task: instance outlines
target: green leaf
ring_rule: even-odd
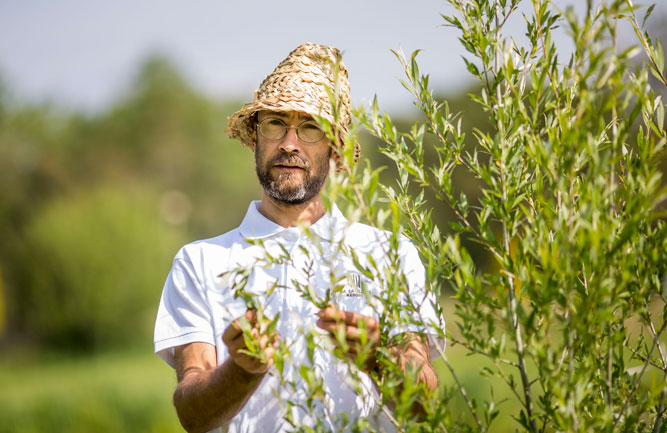
[[[649,6],[644,17],[642,21],[641,27],[644,28],[647,20],[649,18],[653,11],[655,7],[655,4],[653,4]]]

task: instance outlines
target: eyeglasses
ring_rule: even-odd
[[[312,120],[306,120],[295,126],[288,126],[282,119],[269,117],[258,123],[258,129],[261,135],[266,139],[274,141],[279,140],[285,137],[288,130],[293,128],[296,129],[297,137],[302,141],[308,143],[314,143],[320,141],[324,136],[324,132],[316,121]]]

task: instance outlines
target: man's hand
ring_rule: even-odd
[[[205,343],[196,342],[176,347],[173,351],[179,384],[174,394],[174,404],[183,427],[190,433],[205,432],[230,422],[236,416],[259,386],[265,374],[273,365],[273,359],[280,337],[277,332],[269,333],[269,321],[259,320],[256,310],[248,310],[245,315],[236,319],[224,331],[222,339],[230,354],[221,365],[217,365],[217,355],[215,346]],[[252,351],[248,350],[245,337],[247,331],[254,342]]]
[[[376,350],[380,340],[380,332],[378,320],[358,313],[342,311],[330,304],[327,308],[320,310],[317,314],[319,318],[317,322],[318,327],[328,332],[337,346],[344,350],[345,356],[352,361],[363,363],[363,370],[370,370],[376,365]]]
[[[376,353],[380,340],[380,331],[378,321],[371,317],[356,313],[342,311],[331,305],[318,312],[317,326],[329,332],[337,346],[342,348],[340,343],[344,340],[346,348],[345,355],[350,359],[356,362],[362,350],[366,348],[364,363],[363,367],[365,371],[372,370],[377,364]],[[438,385],[437,377],[430,363],[428,341],[412,333],[406,333],[403,340],[388,348],[390,353],[394,357],[399,368],[405,373],[408,368],[418,368],[418,381],[426,386],[430,390],[435,390]]]
[[[269,325],[268,321],[263,321],[259,324],[257,310],[247,310],[244,316],[239,317],[226,328],[222,336],[222,340],[228,349],[230,357],[234,363],[247,372],[253,374],[264,374],[273,366],[274,362],[273,357],[279,344],[280,336],[277,331],[270,334],[267,332]],[[258,356],[249,355],[249,349],[246,344],[243,328],[249,326],[251,335],[257,343],[259,352]]]

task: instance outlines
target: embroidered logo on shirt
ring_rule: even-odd
[[[363,297],[363,283],[359,274],[348,274],[347,279],[348,285],[343,288],[342,292],[343,296],[348,297]]]

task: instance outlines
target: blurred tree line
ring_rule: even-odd
[[[131,87],[109,108],[97,113],[82,113],[51,104],[24,104],[17,102],[6,88],[0,90],[0,183],[4,186],[0,202],[0,342],[4,346],[28,344],[59,349],[86,351],[123,345],[144,344],[150,340],[157,303],[174,254],[182,244],[197,239],[214,236],[239,225],[250,201],[261,196],[255,176],[253,154],[224,135],[227,119],[242,103],[235,101],[217,102],[196,92],[167,58],[156,54],[142,65]],[[365,155],[375,165],[385,165],[369,135],[361,135]],[[482,114],[466,97],[451,101],[458,110],[479,113],[479,125],[484,125]],[[439,209],[442,221],[447,220],[447,209]],[[394,174],[389,170],[384,175],[388,182]]]
[[[95,349],[103,345],[149,341],[161,287],[177,248],[185,241],[213,235],[232,228],[243,215],[249,199],[257,196],[251,152],[225,138],[226,117],[238,104],[215,103],[194,91],[166,58],[157,55],[145,61],[129,91],[106,110],[90,115],[51,105],[27,105],[14,102],[6,88],[0,92],[0,182],[4,187],[0,200],[0,285],[2,343],[28,342],[66,348]]]

